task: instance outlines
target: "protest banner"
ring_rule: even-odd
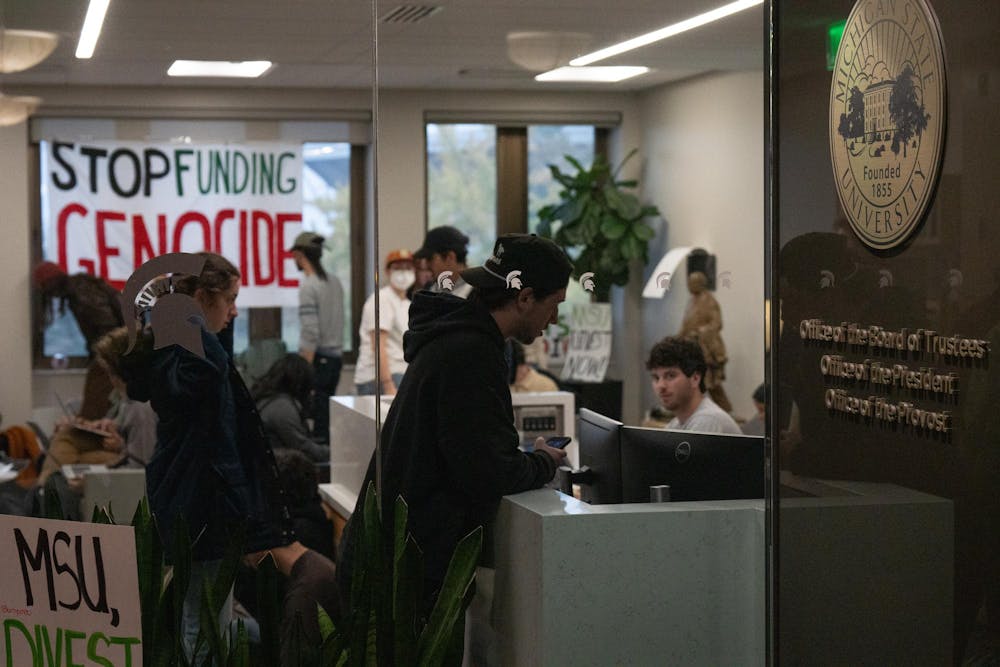
[[[135,269],[151,258],[165,253],[211,251],[227,257],[242,271],[241,306],[296,306],[297,271],[287,248],[302,226],[302,158],[301,145],[276,143],[220,144],[170,144],[96,141],[83,143],[53,140],[42,142],[41,159],[43,256],[70,273],[87,272],[102,277],[119,290]]]
[[[0,514],[0,560],[8,570],[0,580],[0,621],[3,633],[0,639],[0,664],[9,667],[142,667],[141,625],[134,534],[132,527],[50,520]]]
[[[565,381],[588,382],[603,382],[611,356],[612,328],[611,305],[607,303],[594,303],[592,304],[574,304],[572,309],[570,331],[565,361],[562,370],[561,379]]]

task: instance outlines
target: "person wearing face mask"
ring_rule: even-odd
[[[370,295],[363,306],[359,335],[360,339],[359,352],[355,370],[355,382],[357,395],[373,395],[379,388],[384,395],[394,395],[407,366],[403,356],[403,335],[408,329],[410,301],[406,291],[415,283],[415,267],[413,255],[409,250],[401,249],[389,252],[385,262],[388,284],[379,290],[379,317],[377,333],[375,317],[375,294]],[[379,357],[378,368],[375,362],[376,345],[378,345]]]

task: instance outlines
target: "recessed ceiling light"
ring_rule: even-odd
[[[571,60],[569,65],[578,66],[584,66],[667,38],[720,19],[763,3],[763,0],[739,0],[710,11],[662,28]]]
[[[649,67],[639,66],[609,66],[587,67],[573,67],[567,66],[548,71],[535,76],[535,81],[546,82],[617,82],[643,74],[649,71]]]
[[[75,55],[79,59],[88,59],[92,57],[101,31],[110,0],[90,0]]]
[[[170,67],[167,72],[169,76],[206,77],[221,77],[254,78],[261,76],[272,67],[272,61],[247,61],[237,62],[215,61],[176,60]]]

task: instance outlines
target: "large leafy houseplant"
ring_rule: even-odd
[[[588,273],[593,273],[594,292],[598,301],[609,301],[611,285],[624,285],[628,282],[630,264],[638,259],[648,263],[648,244],[655,231],[644,220],[660,213],[654,205],[643,205],[633,193],[626,191],[638,187],[638,180],[619,180],[618,175],[622,167],[637,151],[633,149],[614,170],[603,156],[598,155],[588,169],[568,154],[564,158],[576,169],[575,173],[566,173],[556,165],[549,165],[553,178],[562,186],[559,201],[539,209],[539,234],[552,239],[573,259],[578,278]]]

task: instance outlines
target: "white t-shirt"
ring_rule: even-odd
[[[408,298],[398,296],[390,285],[379,290],[379,328],[387,332],[386,353],[389,358],[390,372],[394,374],[403,374],[408,364],[404,361],[403,348],[403,335],[408,328],[409,307],[411,302]],[[360,384],[376,380],[376,372],[372,342],[374,338],[375,320],[374,293],[368,297],[363,307],[359,330],[360,344],[355,370],[354,382]]]
[[[742,434],[741,430],[733,418],[716,404],[706,392],[698,406],[688,419],[682,424],[676,416],[667,424],[666,428],[672,430],[686,430],[713,433]]]

